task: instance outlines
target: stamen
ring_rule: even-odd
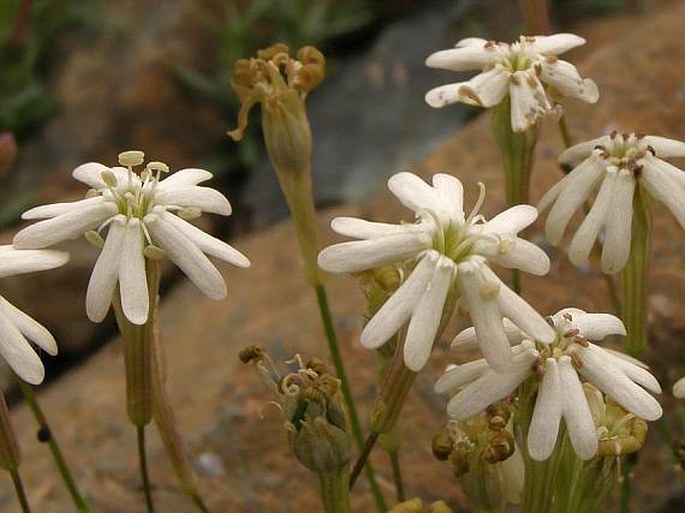
[[[176,212],[178,216],[185,220],[190,220],[195,219],[201,216],[202,212],[200,208],[194,207],[183,207]]]
[[[120,165],[129,168],[140,165],[144,162],[144,152],[135,150],[131,150],[123,152],[118,155],[118,161]]]
[[[487,282],[487,281],[481,285],[479,291],[481,298],[487,301],[496,299],[499,294],[500,288],[500,284],[495,282]]]
[[[157,246],[151,245],[147,245],[143,251],[144,256],[151,260],[155,260],[158,261],[164,259],[166,254],[165,250]]]
[[[84,237],[90,244],[99,249],[103,248],[105,242],[103,238],[97,231],[93,230],[88,230],[90,231],[85,232]]]
[[[479,188],[479,195],[475,205],[473,209],[466,220],[466,226],[470,226],[473,222],[475,217],[478,213],[482,205],[485,198],[486,190],[485,186],[480,180],[477,184]]]
[[[117,184],[117,179],[115,175],[111,170],[108,169],[101,172],[101,178],[107,187],[111,189],[116,188]]]

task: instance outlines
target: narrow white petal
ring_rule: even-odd
[[[430,247],[431,239],[427,233],[403,233],[369,240],[345,242],[328,247],[320,252],[318,258],[318,263],[321,268],[329,272],[342,273],[356,272],[379,267],[415,256],[422,251]]]
[[[627,410],[641,418],[651,421],[657,420],[662,414],[662,409],[658,402],[646,391],[629,379],[621,369],[615,365],[611,359],[596,351],[579,349],[574,351],[581,360],[582,364],[579,371],[588,381],[613,399]]]
[[[459,365],[458,365],[444,372],[436,382],[434,386],[434,391],[439,394],[446,393],[470,383],[479,378],[490,369],[489,365],[485,359],[479,359]]]
[[[534,460],[540,461],[548,459],[552,453],[557,439],[562,412],[562,403],[564,399],[560,392],[560,379],[556,361],[552,358],[547,358],[545,368],[545,374],[538,388],[538,393],[534,408],[527,439],[529,455]]]
[[[589,340],[599,341],[610,335],[626,335],[626,330],[621,320],[613,315],[605,313],[583,313],[577,314],[573,314],[573,323],[578,327],[581,335]]]
[[[509,90],[511,101],[511,116],[512,130],[515,132],[523,132],[536,122],[551,107],[543,87],[533,70],[530,71],[516,71],[512,76],[509,85]]]
[[[461,82],[440,86],[432,89],[427,92],[424,99],[428,105],[434,108],[440,108],[461,101],[473,105],[477,105],[477,102],[472,99],[462,97],[460,93],[462,87],[469,87],[469,82]]]
[[[596,352],[598,358],[609,359],[610,363],[626,375],[629,379],[653,393],[658,394],[662,392],[660,385],[656,379],[644,366],[644,364],[629,357],[626,358],[621,356],[628,356],[617,352],[609,351],[591,343],[587,350]]]
[[[469,351],[478,349],[478,341],[475,330],[472,326],[459,333],[454,339],[451,344],[450,349],[458,351]],[[521,342],[526,336],[516,325],[507,318],[503,318],[503,328],[510,345],[516,345],[521,343]]]
[[[622,270],[628,259],[631,246],[631,232],[633,213],[633,196],[635,188],[635,180],[629,172],[621,170],[618,174],[612,193],[611,204],[611,209],[606,218],[605,231],[605,238],[602,250],[601,259],[602,271],[606,274],[614,274]]]
[[[589,212],[574,235],[568,249],[568,256],[571,262],[576,265],[580,265],[586,263],[589,257],[590,252],[601,229],[604,225],[611,208],[611,199],[617,173],[614,171],[607,171],[603,182],[596,199]]]
[[[487,233],[504,235],[505,234],[516,234],[530,225],[537,219],[538,213],[537,209],[530,205],[526,205],[520,204],[507,209],[494,217],[485,224],[483,231]]]
[[[227,198],[217,190],[208,187],[190,186],[184,186],[182,187],[166,188],[162,196],[164,204],[185,207],[192,207],[197,208],[204,212],[214,213],[226,216],[230,215],[232,211],[231,206]]]
[[[677,398],[685,398],[685,377],[683,377],[676,382],[673,387],[673,395]]]
[[[578,166],[566,177],[562,181],[564,185],[548,215],[545,227],[547,238],[552,245],[558,245],[569,222],[574,212],[585,200],[593,189],[594,190],[605,173],[603,162],[593,155]],[[546,196],[542,199],[541,204],[547,200]]]
[[[462,300],[468,308],[468,312],[476,333],[482,353],[492,368],[499,372],[507,372],[511,366],[511,356],[509,343],[503,329],[502,316],[497,299],[499,292],[496,288],[501,287],[496,281],[487,279],[482,272],[487,268],[484,264],[479,266],[468,261],[458,265],[457,284]],[[490,289],[484,294],[484,289]]]
[[[155,215],[150,215],[143,219],[150,232],[154,243],[164,249],[168,258],[176,264],[203,293],[213,299],[222,299],[226,297],[227,293],[226,285],[223,278],[219,272],[197,246],[172,225]]]
[[[176,171],[160,181],[158,186],[160,190],[167,190],[175,187],[195,185],[208,180],[214,176],[210,172],[202,169],[192,168],[187,168]]]
[[[685,195],[685,173],[672,166],[662,166],[662,162],[657,159],[645,158],[643,161],[643,168],[640,176],[640,180],[651,196],[660,201],[667,207],[676,218],[684,230],[685,228],[685,201],[682,200]]]
[[[519,269],[525,272],[540,276],[546,275],[549,271],[551,264],[550,260],[546,253],[540,248],[534,244],[526,240],[516,237],[512,242],[513,246],[505,252],[498,252],[488,255],[488,260],[508,268],[512,268]],[[473,245],[475,250],[477,245]]]
[[[685,157],[685,142],[657,136],[649,136],[649,135],[642,138],[642,142],[645,146],[651,146],[655,151],[657,158]]]
[[[534,308],[514,292],[495,275],[488,267],[484,267],[483,272],[486,278],[490,281],[499,283],[500,287],[497,299],[502,314],[509,319],[524,332],[540,342],[546,344],[553,342],[556,338],[556,334],[554,330]]]
[[[111,222],[104,245],[92,271],[86,294],[86,312],[89,319],[94,322],[101,322],[105,317],[110,306],[119,275],[119,263],[125,232],[126,217],[120,214]]]
[[[103,171],[110,170],[108,167],[100,163],[90,162],[89,163],[83,164],[75,168],[72,172],[73,178],[95,189],[105,188],[107,186],[101,177]]]
[[[421,298],[432,278],[438,261],[438,256],[432,252],[428,252],[420,261],[407,279],[383,305],[364,328],[361,334],[361,343],[364,347],[372,349],[379,347],[389,340],[405,323],[409,318],[417,303]]]
[[[569,148],[562,152],[558,159],[559,163],[563,164],[567,164],[575,167],[582,161],[590,157],[597,146],[607,147],[611,144],[612,138],[608,135],[580,143]]]
[[[595,103],[599,97],[599,92],[595,82],[589,79],[583,79],[578,73],[576,67],[568,62],[560,60],[550,63],[543,60],[541,65],[542,71],[542,81],[553,86],[564,96],[574,97],[589,103]]]
[[[423,295],[413,310],[405,339],[404,352],[404,362],[409,369],[415,372],[420,371],[425,365],[430,355],[441,320],[445,301],[452,284],[455,264],[446,258],[441,257],[434,272],[433,276]]]
[[[363,219],[348,217],[337,217],[332,220],[331,227],[335,232],[341,235],[351,237],[362,239],[370,239],[399,234],[423,232],[425,228],[418,224],[393,224],[367,221]]]
[[[149,310],[149,299],[145,267],[145,259],[143,255],[144,239],[140,219],[132,218],[127,223],[120,253],[119,274],[120,293],[123,312],[127,319],[134,324],[141,325],[147,321]]]
[[[574,34],[568,33],[560,33],[547,36],[534,36],[534,41],[526,43],[526,48],[532,52],[537,52],[546,55],[558,55],[578,46],[585,44],[585,39]]]
[[[439,51],[432,54],[425,61],[426,66],[433,68],[444,69],[454,71],[466,71],[476,69],[481,69],[493,61],[496,54],[494,50],[485,46],[486,42],[479,44],[470,44],[452,49]]]
[[[72,210],[87,207],[105,202],[105,198],[102,196],[96,196],[91,198],[87,198],[79,201],[58,203],[43,205],[35,207],[23,213],[21,217],[26,220],[39,219],[45,219],[55,217],[67,213]]]
[[[188,222],[169,212],[164,212],[160,214],[163,219],[173,226],[193,243],[198,246],[200,250],[207,254],[221,259],[232,264],[242,268],[249,268],[251,264],[248,258],[236,249],[224,242],[210,235]]]
[[[486,108],[489,108],[499,104],[508,92],[509,78],[509,72],[498,64],[493,68],[476,76],[459,88],[462,102],[473,104]]]
[[[537,351],[529,348],[512,358],[512,364],[507,372],[497,372],[493,370],[489,370],[457,394],[448,402],[447,411],[449,416],[458,420],[464,420],[480,412],[495,402],[508,396],[531,374],[532,366],[538,355]]]
[[[448,213],[450,219],[460,222],[464,222],[463,199],[463,185],[456,177],[447,174],[439,173],[433,176],[432,180],[433,186],[444,211]]]
[[[66,263],[69,259],[69,254],[64,252],[52,250],[22,250],[16,249],[12,246],[9,245],[5,246],[1,246],[2,250],[0,256],[0,277],[3,277],[32,272],[56,268]]]
[[[562,407],[569,438],[576,454],[583,460],[591,459],[596,453],[598,446],[598,439],[595,424],[585,395],[577,374],[573,367],[569,356],[564,355],[559,360],[559,371],[560,393],[563,398]]]
[[[17,308],[0,295],[0,306],[5,314],[21,333],[21,334],[35,343],[49,354],[53,356],[57,354],[58,350],[56,342],[51,333],[43,326],[21,310]]]
[[[441,211],[442,205],[437,191],[422,179],[413,173],[407,172],[400,172],[393,175],[388,181],[388,187],[401,203],[410,209],[415,212],[426,210],[437,212]]]
[[[34,385],[41,383],[44,377],[44,368],[40,359],[7,315],[4,308],[0,307],[0,354],[15,373],[25,381]]]
[[[117,208],[113,203],[105,202],[69,211],[52,219],[40,221],[21,230],[14,237],[13,244],[19,249],[37,249],[46,247],[62,241],[76,238],[82,235],[87,231],[96,228],[108,218],[117,213]]]

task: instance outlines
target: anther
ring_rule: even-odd
[[[498,296],[500,289],[500,284],[493,282],[486,282],[480,287],[479,291],[481,298],[485,300],[494,300]]]
[[[117,184],[117,179],[115,175],[111,170],[108,169],[101,172],[101,178],[106,185],[110,188],[116,188]]]
[[[157,161],[153,161],[148,163],[146,167],[152,172],[168,173],[169,171],[169,166],[163,162]]]
[[[190,220],[195,219],[201,216],[202,212],[199,208],[195,207],[184,207],[177,211],[178,216],[186,220]]]
[[[118,161],[120,165],[127,167],[132,167],[140,165],[144,162],[144,152],[136,150],[132,150],[123,152],[118,155]]]
[[[90,244],[99,249],[102,249],[104,245],[104,240],[98,232],[94,230],[90,230],[84,233],[84,237]]]
[[[151,260],[160,260],[164,258],[166,254],[165,250],[157,246],[151,244],[146,246],[143,250],[144,256]]]
[[[563,335],[564,338],[569,338],[574,337],[580,333],[580,331],[578,328],[574,328],[565,332]]]

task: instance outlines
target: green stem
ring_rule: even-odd
[[[347,468],[345,467],[338,471],[324,472],[318,474],[322,499],[325,513],[350,513],[349,490]]]
[[[52,431],[44,414],[37,401],[32,387],[21,379],[15,376],[17,382],[25,399],[29,406],[39,426],[41,435],[47,438],[47,442],[61,476],[79,512],[85,513],[91,511],[79,491],[56,439],[53,435]]]
[[[324,286],[321,284],[315,287],[319,309],[329,347],[330,354],[338,377],[341,381],[341,388],[349,412],[351,425],[354,438],[360,450],[364,448],[364,438],[356,408],[345,371],[328,303],[327,296]],[[387,510],[386,504],[376,478],[374,469],[371,464],[367,462],[365,466],[365,475],[370,485],[378,510],[383,513]]]
[[[393,476],[393,480],[395,485],[396,492],[397,502],[404,502],[406,499],[402,475],[401,467],[399,459],[399,451],[396,450],[389,452],[392,469]]]
[[[620,513],[630,513],[631,487],[630,475],[632,466],[629,461],[629,456],[622,458],[622,478],[620,502]]]
[[[153,513],[154,509],[147,465],[147,461],[145,445],[145,425],[141,426],[136,426],[138,446],[138,452],[142,483],[145,496],[146,506],[148,513]]]
[[[570,131],[566,122],[565,116],[562,115],[559,119],[558,124],[560,132],[565,148],[569,148],[573,145],[573,141],[571,136]]]
[[[20,476],[17,469],[15,468],[10,470],[9,471],[11,476],[15,487],[16,494],[22,509],[22,513],[31,513],[31,511]]]
[[[379,433],[372,432],[367,439],[361,452],[351,472],[349,480],[349,484],[350,490],[354,485],[357,478],[367,463],[370,454],[379,437]]]
[[[626,328],[627,334],[624,340],[624,346],[627,353],[636,357],[641,355],[647,347],[647,314],[646,281],[649,262],[651,223],[648,194],[638,185],[633,196],[633,213],[630,255],[622,273],[623,295],[623,313],[622,317]]]

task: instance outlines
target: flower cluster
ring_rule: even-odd
[[[426,95],[426,102],[433,107],[439,107],[458,102],[489,108],[499,104],[508,96],[511,107],[511,125],[514,132],[522,132],[538,122],[542,115],[556,111],[554,104],[569,96],[591,103],[597,102],[599,95],[597,87],[593,80],[581,78],[574,65],[559,59],[558,55],[585,43],[584,38],[571,34],[556,34],[551,36],[521,36],[519,40],[511,44],[494,42],[478,38],[467,38],[459,41],[454,49],[440,51],[428,56],[426,66],[456,71],[482,69],[482,73],[467,81],[441,86],[431,90]]]
[[[575,451],[581,459],[589,459],[598,452],[597,429],[580,378],[585,380],[603,392],[626,410],[639,418],[651,421],[658,419],[662,413],[661,406],[649,392],[661,393],[660,385],[641,363],[620,353],[601,348],[589,341],[602,339],[609,335],[625,335],[625,329],[619,319],[609,314],[591,314],[575,308],[567,308],[548,318],[556,334],[555,342],[544,345],[511,323],[507,323],[506,331],[513,346],[511,350],[513,364],[508,372],[497,372],[483,358],[447,370],[437,382],[435,388],[438,393],[450,392],[453,396],[448,403],[447,414],[456,419],[466,419],[509,395],[522,383],[532,377],[539,381],[538,390],[527,440],[529,456],[537,460],[547,459],[554,449],[561,419],[565,420],[568,436]],[[480,335],[471,327],[456,336],[452,347],[466,349],[475,345]]]
[[[631,229],[633,217],[633,203],[637,188],[641,187],[655,199],[665,204],[678,220],[681,226],[685,227],[685,204],[682,199],[685,188],[685,172],[661,159],[685,156],[685,143],[661,137],[614,133],[576,145],[563,152],[559,158],[560,163],[574,167],[572,171],[545,194],[539,204],[540,212],[550,208],[546,223],[546,237],[554,246],[559,243],[572,216],[594,190],[600,189],[592,207],[573,237],[568,250],[569,259],[575,264],[586,262],[593,245],[602,229],[605,233],[601,260],[602,270],[608,274],[619,272],[626,264],[631,249]]]
[[[149,314],[149,300],[144,258],[160,258],[165,255],[177,265],[203,293],[214,299],[226,297],[226,285],[221,275],[204,253],[241,267],[249,267],[250,262],[244,255],[229,245],[209,235],[186,221],[207,212],[230,216],[231,207],[227,199],[215,189],[197,185],[213,177],[210,172],[200,169],[183,169],[162,180],[160,175],[169,171],[168,165],[160,162],[149,162],[139,175],[132,168],[143,164],[144,154],[138,151],[129,151],[119,155],[120,167],[110,168],[98,163],[83,164],[73,171],[73,177],[91,187],[85,199],[76,202],[52,204],[36,207],[22,214],[24,219],[43,219],[17,232],[13,244],[20,249],[44,248],[65,240],[84,235],[102,248],[89,282],[86,297],[86,313],[93,322],[104,320],[118,283],[123,311],[128,320],[135,324],[145,324]],[[105,241],[100,234],[107,226],[108,230]]]
[[[555,333],[538,313],[501,281],[489,267],[489,262],[539,275],[547,273],[550,263],[545,253],[535,245],[518,237],[517,233],[532,223],[537,217],[536,208],[526,205],[513,207],[487,221],[478,212],[484,197],[484,187],[473,211],[467,217],[463,209],[463,187],[458,178],[445,174],[434,174],[431,186],[414,174],[402,171],[389,179],[388,187],[400,202],[415,213],[416,222],[396,225],[343,217],[334,219],[331,226],[337,233],[362,240],[340,243],[325,249],[319,255],[319,265],[326,271],[353,273],[409,260],[415,262],[413,270],[396,291],[365,326],[361,336],[361,344],[368,348],[376,348],[384,344],[409,321],[404,349],[405,364],[412,370],[419,371],[426,363],[439,328],[448,293],[457,292],[463,308],[468,310],[483,343],[483,351],[490,364],[501,370],[507,370],[512,360],[502,322],[502,317],[509,317],[542,342],[552,342]]]

